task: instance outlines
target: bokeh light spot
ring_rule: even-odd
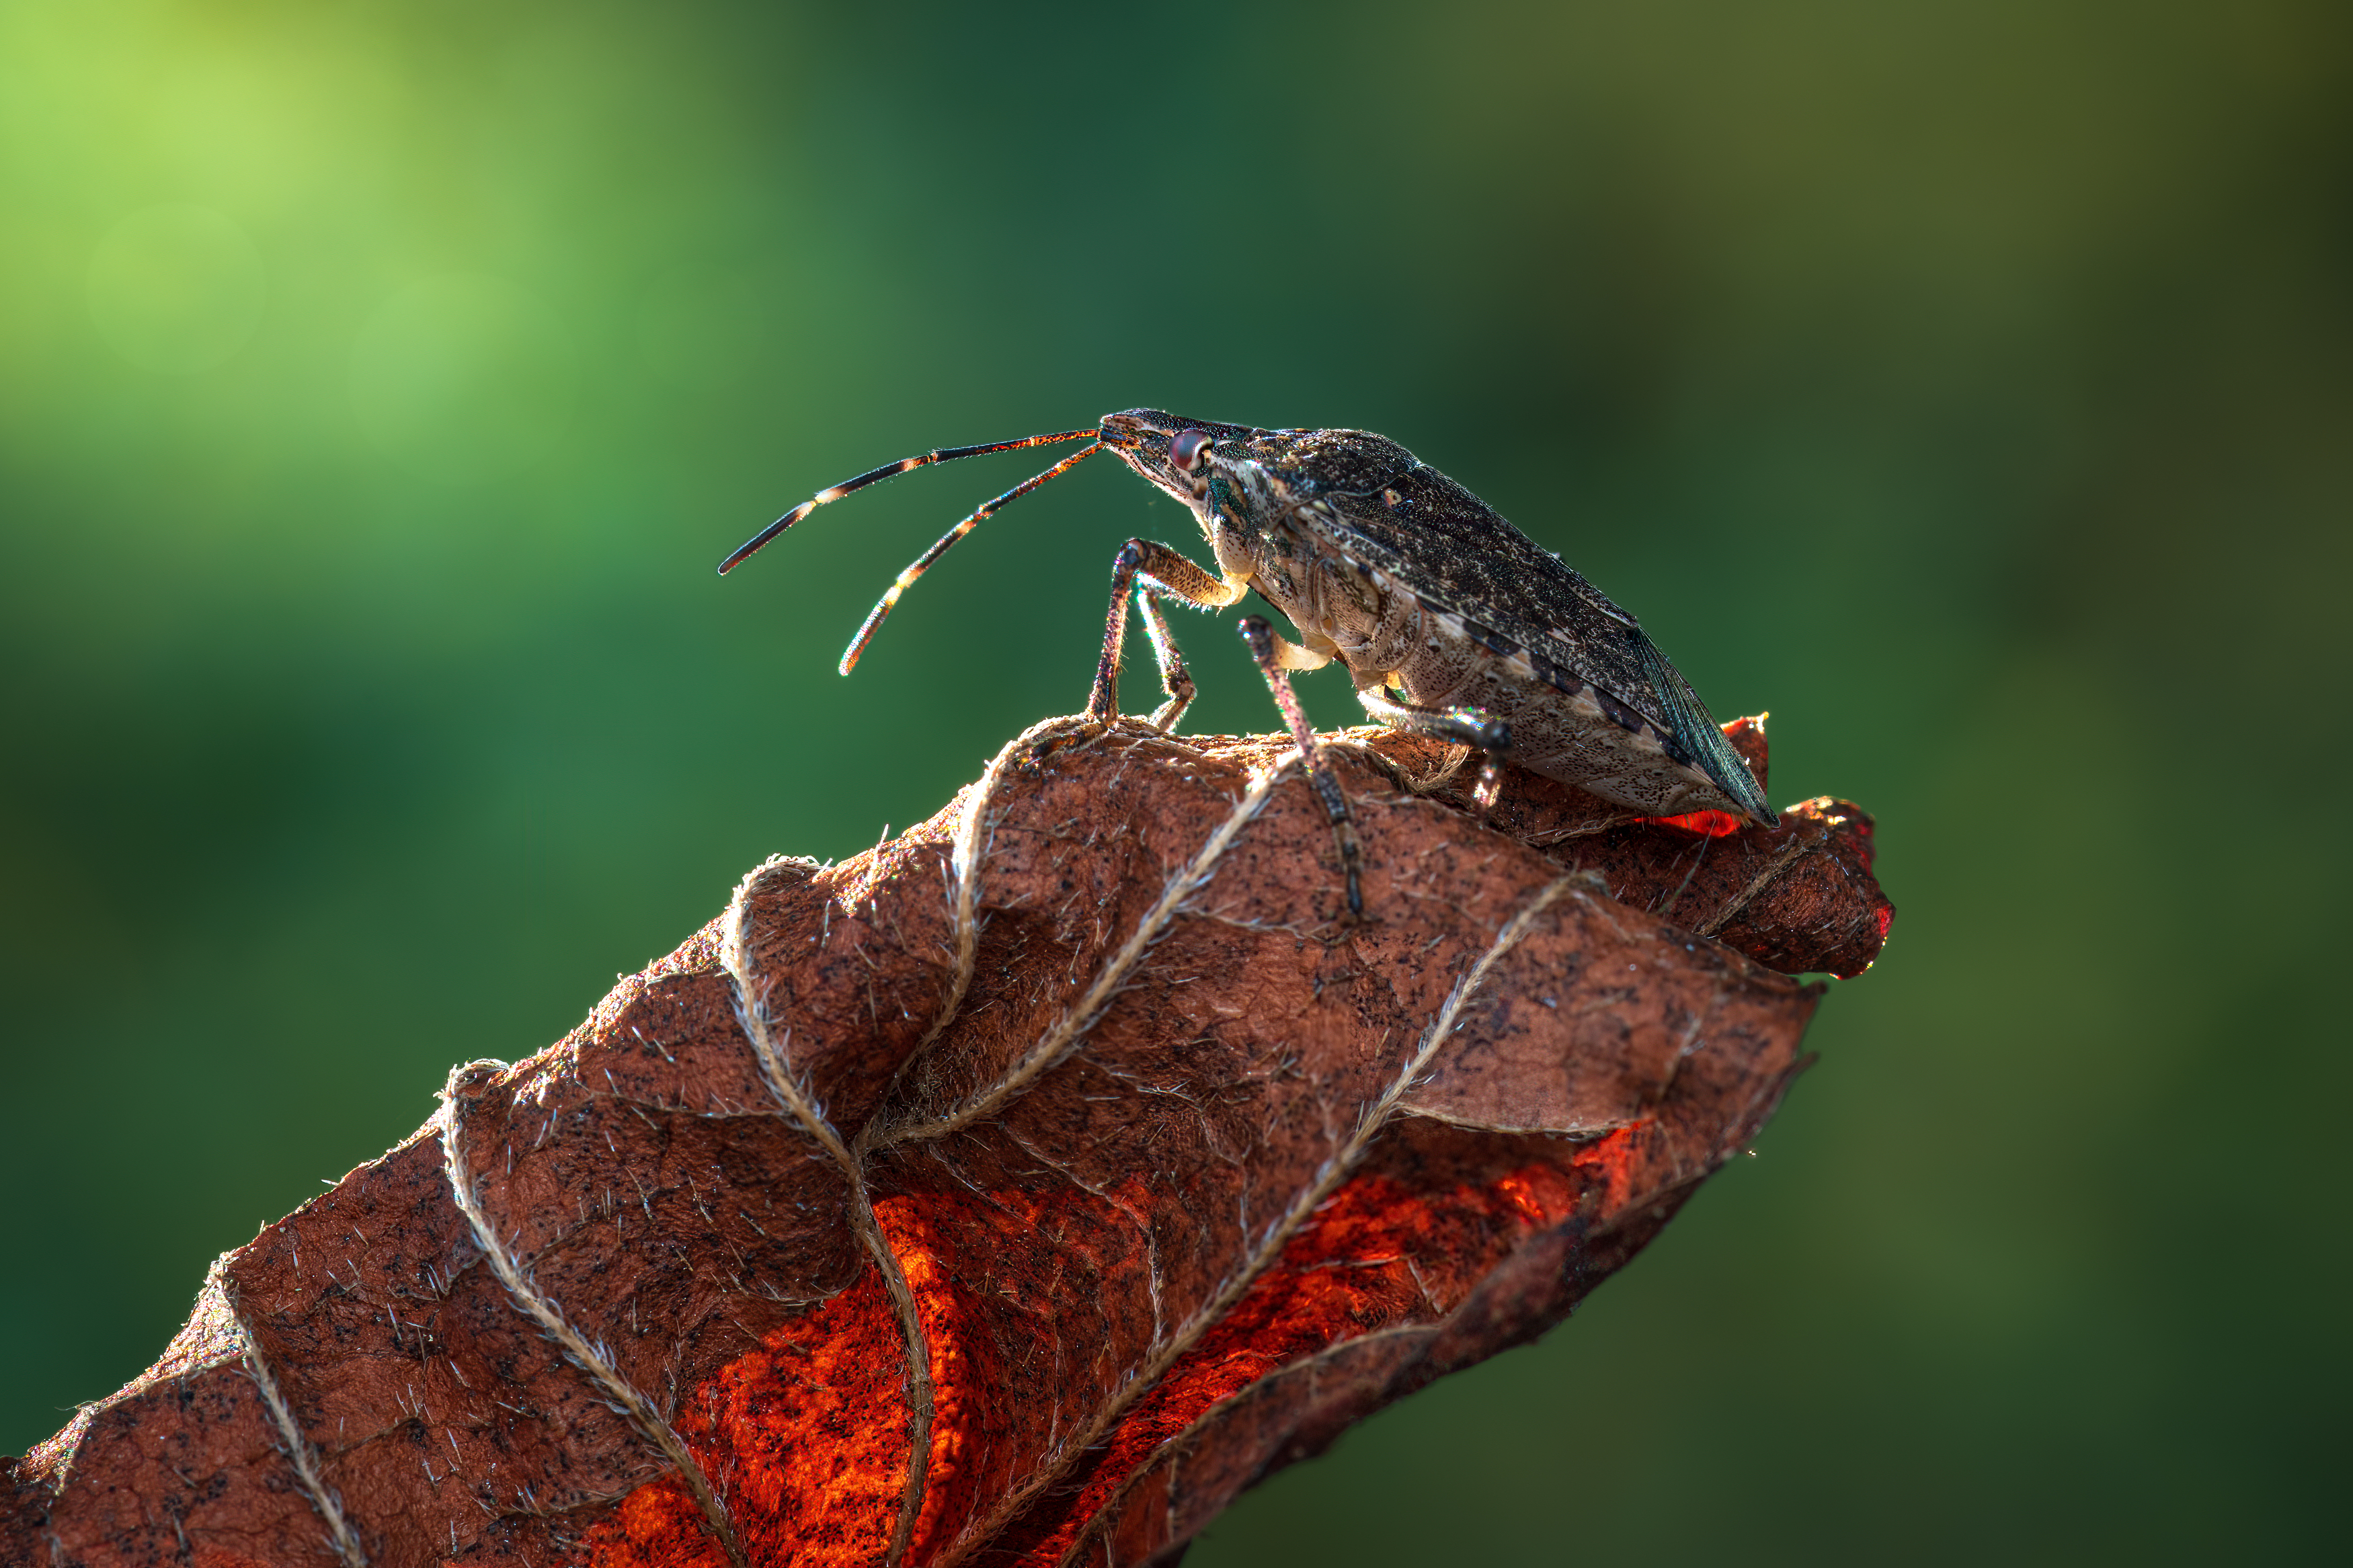
[[[176,204],[146,207],[120,221],[94,250],[86,275],[89,306],[100,335],[125,361],[160,374],[191,374],[219,365],[247,345],[259,321],[266,294],[265,270],[259,252],[242,229],[224,214],[204,206]]]
[[[527,291],[502,279],[455,273],[430,279],[403,289],[380,306],[355,336],[351,363],[351,392],[360,426],[374,445],[408,468],[447,482],[470,483],[510,474],[543,458],[557,444],[569,422],[576,389],[575,358],[554,314]]]

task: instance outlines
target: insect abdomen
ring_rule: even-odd
[[[1470,707],[1505,722],[1512,731],[1512,762],[1646,814],[1666,816],[1709,808],[1741,814],[1745,809],[1691,763],[1672,735],[1602,689],[1477,622],[1430,605],[1389,574],[1357,561],[1311,533],[1290,535],[1279,584],[1261,579],[1259,585],[1293,620],[1310,645],[1342,658],[1360,687],[1379,686],[1394,678],[1406,701],[1421,708]]]
[[[1406,701],[1424,708],[1472,707],[1504,721],[1512,733],[1512,762],[1647,815],[1672,816],[1707,808],[1744,815],[1746,810],[1685,758],[1672,736],[1602,689],[1516,646],[1487,628],[1451,614],[1431,614],[1425,605],[1420,620],[1430,633],[1413,655],[1394,667]]]

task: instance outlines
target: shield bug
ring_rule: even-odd
[[[1130,597],[1135,598],[1158,661],[1166,699],[1151,721],[1172,730],[1196,692],[1159,605],[1169,598],[1204,611],[1235,605],[1252,590],[1289,619],[1298,640],[1280,637],[1261,616],[1244,616],[1240,628],[1292,731],[1336,837],[1351,911],[1361,914],[1358,847],[1343,795],[1290,685],[1290,673],[1342,660],[1369,716],[1383,723],[1461,742],[1488,753],[1480,804],[1493,800],[1496,755],[1650,816],[1717,810],[1767,825],[1776,819],[1757,784],[1696,695],[1628,613],[1463,488],[1386,437],[1350,429],[1260,429],[1138,409],[1105,416],[1095,427],[911,456],[818,492],[746,542],[719,565],[723,574],[819,506],[896,474],[965,457],[1083,439],[1089,445],[976,510],[903,571],[860,626],[839,664],[846,676],[900,597],[955,542],[1010,501],[1104,449],[1193,510],[1214,555],[1215,574],[1163,543],[1131,538],[1114,558],[1111,605],[1087,712],[1106,723],[1118,715],[1118,678]]]

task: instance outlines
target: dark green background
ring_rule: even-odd
[[[1187,543],[1187,517],[1104,459],[1004,514],[923,582],[851,681],[832,662],[889,574],[967,506],[1041,465],[1029,453],[909,478],[828,512],[722,584],[716,558],[794,499],[903,451],[1072,426],[1138,403],[1235,421],[1378,428],[1455,475],[1636,611],[1720,715],[1772,709],[1777,800],[1836,792],[1879,814],[1883,880],[1903,910],[1880,968],[1832,991],[1812,1037],[1823,1058],[1766,1137],[1572,1327],[1417,1397],[1246,1500],[1194,1563],[2312,1561],[2342,1534],[2346,1413],[2346,592],[2353,546],[2353,30],[2332,0],[1257,6],[7,3],[0,4],[0,827],[6,1026],[0,1083],[0,1447],[17,1451],[145,1364],[183,1316],[208,1259],[417,1126],[451,1061],[528,1054],[710,916],[764,853],[845,854],[935,810],[1008,735],[1082,700],[1112,552],[1134,531]],[[1205,687],[1195,728],[1271,727],[1224,617],[1180,624]],[[1305,682],[1324,722],[1351,717],[1342,680]]]

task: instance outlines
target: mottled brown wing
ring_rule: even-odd
[[[1593,685],[1650,721],[1682,761],[1697,767],[1760,820],[1770,820],[1769,806],[1700,699],[1630,616],[1555,554],[1541,548],[1461,485],[1385,441],[1404,460],[1396,466],[1361,462],[1305,476],[1305,485],[1341,519],[1337,526],[1311,518],[1335,546],[1409,583],[1427,605],[1456,616],[1506,645],[1500,652],[1523,650]]]

